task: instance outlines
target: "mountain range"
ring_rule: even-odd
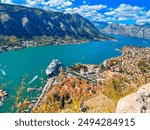
[[[102,33],[109,34],[120,35],[133,37],[146,39],[150,39],[150,24],[138,25],[127,25],[119,24],[111,23],[107,25],[103,28],[99,28],[99,29]]]
[[[43,35],[55,37],[64,37],[69,38],[67,37],[75,38],[96,39],[107,39],[107,36],[103,35],[99,31],[90,21],[78,14],[71,14],[59,12],[55,12],[44,10],[34,8],[30,8],[16,5],[2,4],[0,4],[0,35],[13,36],[28,38],[35,36],[43,36]]]

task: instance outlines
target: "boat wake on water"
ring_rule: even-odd
[[[0,69],[1,73],[5,76],[6,74],[4,70]]]
[[[34,76],[36,77],[32,77],[34,78],[29,82],[28,83],[26,86],[28,86],[35,81],[38,77],[38,75]]]

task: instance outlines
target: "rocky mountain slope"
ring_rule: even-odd
[[[135,37],[139,38],[150,39],[150,24],[140,25],[124,25],[116,24],[112,23],[114,24],[108,24],[105,28],[101,29],[101,32],[108,34],[122,35],[126,36]]]
[[[23,37],[28,38],[34,36],[44,36],[42,35],[57,37],[66,37],[81,38],[92,39],[99,38],[101,39],[106,38],[105,35],[101,34],[97,28],[90,22],[89,21],[78,14],[65,14],[60,12],[56,12],[41,10],[42,9],[29,8],[21,6],[4,4],[0,4],[0,35],[4,35],[11,36],[13,35],[19,37]]]

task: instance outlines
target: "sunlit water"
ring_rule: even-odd
[[[114,57],[121,55],[122,54],[114,49],[119,49],[125,46],[133,45],[134,46],[150,47],[150,40],[146,40],[134,38],[125,37],[117,36],[118,42],[107,41],[103,42],[89,42],[85,44],[75,45],[76,44],[70,45],[62,45],[39,47],[28,48],[20,50],[15,51],[11,51],[3,53],[0,53],[0,87],[6,85],[3,89],[3,90],[7,91],[9,95],[4,103],[3,107],[0,108],[0,112],[10,112],[10,109],[14,101],[16,94],[16,92],[20,85],[23,79],[23,77],[27,77],[25,79],[26,84],[25,85],[25,89],[26,91],[27,87],[32,87],[36,86],[39,87],[44,86],[44,83],[41,83],[40,79],[42,76],[46,80],[45,70],[48,65],[52,60],[57,58],[60,61],[67,67],[72,65],[76,63],[91,64],[99,64],[103,62],[105,60],[109,58]],[[25,93],[25,96],[37,96],[37,93],[29,94]],[[32,79],[36,79],[33,82],[29,83]],[[8,67],[5,68],[6,64]],[[29,84],[31,85],[26,85]]]

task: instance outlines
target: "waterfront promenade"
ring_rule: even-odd
[[[40,104],[42,102],[45,100],[47,94],[52,87],[55,80],[55,77],[51,78],[50,78],[43,89],[41,94],[38,100],[33,108],[33,110],[37,108]]]

